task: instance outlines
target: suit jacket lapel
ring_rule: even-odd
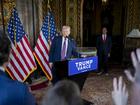
[[[1,70],[0,71],[0,77],[1,75],[6,77],[6,73]]]
[[[59,48],[62,49],[62,39],[63,37],[61,35],[60,40],[57,46],[61,47]]]
[[[104,42],[104,41],[102,37],[102,35],[100,36],[100,40],[103,44]]]

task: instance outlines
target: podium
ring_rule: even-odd
[[[71,80],[77,83],[80,89],[81,92],[84,85],[84,83],[89,73],[89,72],[97,70],[98,64],[98,57],[96,56],[92,56],[94,57],[81,58],[71,59],[63,61],[58,61],[54,63],[55,71],[58,78],[60,80],[66,79]],[[84,101],[84,105],[91,105],[94,104],[85,100]]]
[[[80,89],[80,91],[82,90],[84,83],[87,77],[89,72],[97,70],[98,63],[98,59],[97,56],[92,56],[94,57],[80,58],[73,59],[62,61],[58,61],[54,63],[55,71],[57,76],[59,80],[68,79],[73,81],[77,83]]]

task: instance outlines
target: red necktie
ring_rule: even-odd
[[[65,37],[63,44],[61,52],[61,60],[64,60],[65,58],[66,45],[66,39]]]

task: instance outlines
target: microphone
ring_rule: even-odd
[[[66,38],[69,38],[69,36],[66,36]]]

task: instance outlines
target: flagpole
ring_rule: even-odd
[[[17,40],[16,39],[16,31],[15,24],[14,11],[12,11],[13,19],[14,31],[14,42],[15,48],[17,48],[17,41],[16,43]],[[16,51],[16,57],[18,53],[17,49],[16,49],[15,53]],[[14,4],[13,7],[14,5],[13,9],[16,9],[16,6]]]
[[[51,11],[50,4],[50,0],[48,0],[47,9],[48,7],[48,41],[50,46],[50,38],[51,40],[50,33],[50,16],[49,12]]]
[[[16,30],[15,25],[14,12],[15,6],[14,6],[12,11],[13,19],[13,23],[14,27],[13,25],[14,29],[14,41],[15,49],[17,47],[16,40],[16,33],[15,28]]]
[[[35,24],[34,11],[34,4],[33,0],[32,1],[32,11],[33,19],[32,17],[33,21],[32,19],[33,25],[33,46],[35,46],[35,41],[36,43],[35,38],[36,40],[35,35]]]

